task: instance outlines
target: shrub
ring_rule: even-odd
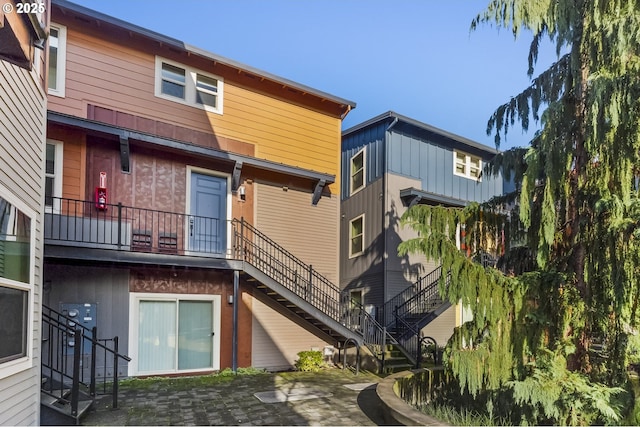
[[[322,368],[323,364],[322,351],[316,351],[312,350],[310,351],[302,351],[297,353],[298,359],[295,363],[295,366],[298,371],[313,372],[318,372]]]

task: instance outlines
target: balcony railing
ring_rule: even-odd
[[[44,231],[46,242],[69,246],[181,255],[190,255],[226,257],[229,252],[228,247],[230,226],[229,221],[187,214],[124,206],[119,203],[96,206],[95,202],[60,198],[53,198],[53,208],[45,213]]]

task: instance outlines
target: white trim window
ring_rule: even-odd
[[[480,180],[482,168],[482,158],[475,156],[456,150],[455,149],[453,159],[454,163],[453,167],[454,175],[476,180]]]
[[[35,223],[36,213],[11,194],[4,187],[0,186],[0,334],[2,341],[0,348],[0,379],[33,367],[32,341],[33,337],[33,298],[35,278]]]
[[[222,114],[223,96],[223,87],[224,83],[222,78],[160,57],[156,57],[156,69],[155,96],[161,98],[206,110],[213,113]]]
[[[358,256],[364,254],[364,214],[363,214],[349,221],[349,256],[350,258]]]
[[[350,194],[353,194],[365,187],[366,181],[366,166],[365,149],[363,148],[350,158]]]
[[[220,369],[221,303],[221,295],[197,294],[130,293],[130,311],[132,318],[130,325],[130,349],[133,360],[129,365],[129,375],[148,375],[210,371]]]
[[[49,44],[48,67],[48,93],[55,96],[61,97],[65,97],[66,54],[66,43],[67,31],[66,27],[58,24],[50,24]]]
[[[60,213],[60,199],[62,196],[63,154],[63,145],[62,141],[50,140],[48,139],[46,144],[45,179],[45,212],[51,213]]]

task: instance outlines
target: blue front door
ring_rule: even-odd
[[[221,254],[226,251],[227,226],[226,222],[227,204],[227,179],[191,172],[190,212],[189,221],[189,247],[191,251]]]

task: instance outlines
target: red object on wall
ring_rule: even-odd
[[[95,205],[98,210],[107,210],[107,205],[108,201],[107,196],[107,189],[103,187],[96,187],[95,190]]]
[[[95,205],[98,210],[106,211],[107,209],[108,200],[106,184],[106,172],[100,172],[100,185],[95,188]]]

